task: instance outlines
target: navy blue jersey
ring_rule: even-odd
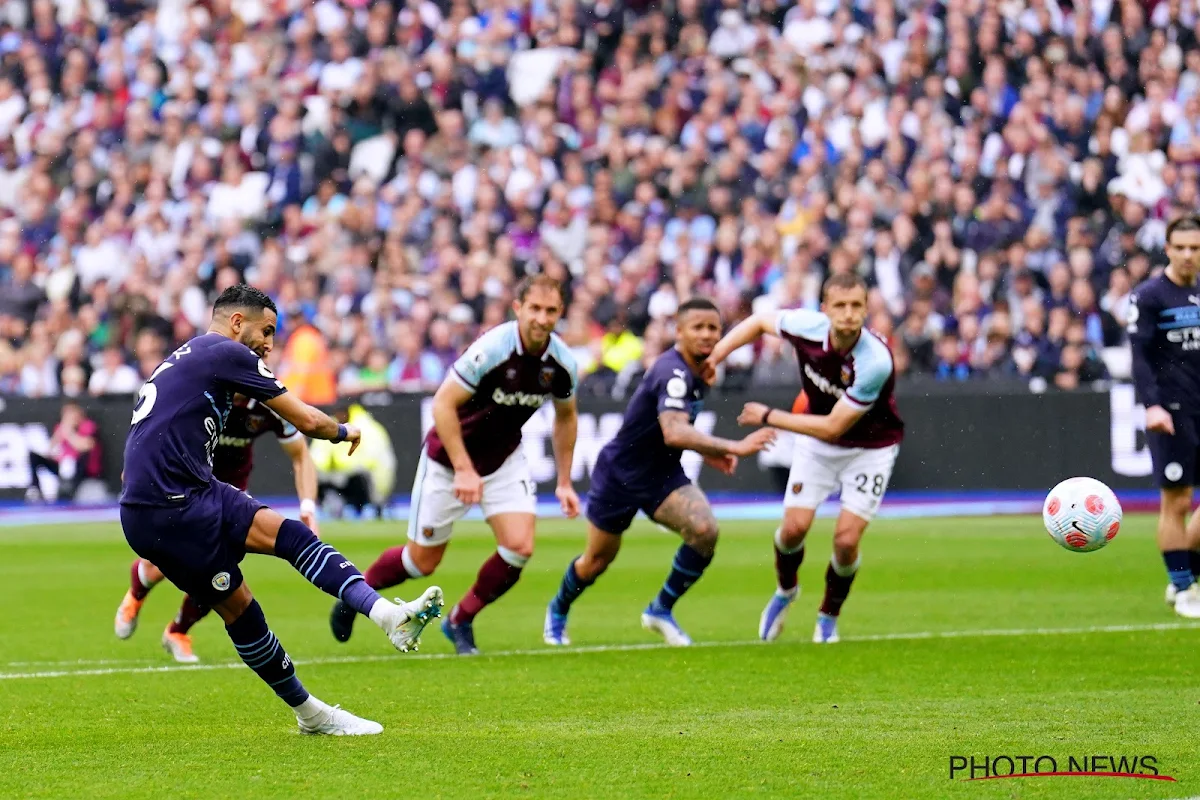
[[[1132,354],[1134,383],[1138,400],[1146,407],[1158,405],[1173,413],[1200,413],[1200,286],[1184,287],[1173,282],[1164,273],[1146,280],[1135,289],[1131,301],[1128,322]]]
[[[670,471],[679,469],[683,451],[666,445],[658,414],[669,411],[681,411],[687,413],[689,421],[694,424],[702,408],[707,387],[692,371],[678,350],[672,349],[660,357],[646,373],[627,407],[621,427],[614,438],[602,449],[597,461],[597,472],[603,471],[607,478],[633,490],[651,487]]]
[[[237,392],[264,402],[287,391],[259,357],[246,346],[219,334],[211,333],[194,338],[169,355],[142,387],[133,415],[124,453],[124,482],[120,500],[123,504],[160,506],[178,504],[191,491],[208,486],[212,478],[213,456]]]

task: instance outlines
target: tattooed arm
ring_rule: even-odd
[[[678,411],[664,411],[659,414],[659,420],[667,446],[677,449],[694,451],[705,456],[717,456],[732,455],[743,457],[757,453],[774,441],[775,436],[773,432],[768,436],[757,436],[770,428],[762,428],[741,440],[736,441],[710,436],[696,429],[690,422],[686,412]]]

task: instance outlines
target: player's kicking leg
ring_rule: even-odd
[[[277,556],[287,561],[311,583],[370,619],[385,632],[392,644],[403,652],[418,649],[421,634],[427,624],[440,615],[443,604],[441,588],[435,586],[429,588],[415,601],[393,603],[384,599],[364,581],[363,576],[353,563],[329,544],[320,540],[303,523],[283,517],[269,508],[261,507],[255,515],[246,540],[246,551]]]
[[[589,520],[588,537],[585,552],[571,562],[568,566],[557,593],[548,606],[544,623],[543,637],[546,644],[554,646],[565,646],[570,644],[567,628],[567,619],[571,605],[589,587],[593,584],[615,559],[620,549],[622,536],[618,533],[610,533],[598,527],[597,523]],[[632,519],[631,513],[623,524],[617,523],[621,531],[627,529]],[[594,504],[589,502],[589,514],[593,513]]]
[[[652,519],[680,534],[684,541],[676,552],[670,573],[658,595],[642,614],[641,621],[644,628],[659,633],[671,646],[688,646],[693,642],[675,620],[673,614],[674,605],[687,590],[698,581],[713,559],[718,536],[718,525],[707,499],[699,488],[690,483],[673,491],[654,512]]]
[[[474,637],[473,624],[476,616],[487,606],[495,602],[517,583],[534,550],[535,515],[531,513],[507,512],[488,516],[487,521],[496,536],[498,548],[481,567],[475,582],[449,613],[442,625],[442,630],[460,655],[472,655],[478,653]]]
[[[130,570],[130,587],[126,592],[117,610],[114,623],[115,634],[120,639],[129,639],[136,630],[141,608],[150,591],[164,579],[163,573],[146,559],[138,558],[132,564]]]

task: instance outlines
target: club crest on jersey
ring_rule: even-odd
[[[225,591],[231,586],[231,575],[227,572],[220,572],[212,578],[212,586],[218,591]]]
[[[543,389],[549,389],[552,383],[555,371],[553,367],[548,366],[542,368],[539,373],[538,379],[539,387]]]
[[[852,370],[849,364],[842,364],[840,372],[840,376],[841,382],[845,385],[850,385],[852,382]]]
[[[791,485],[791,490],[792,494],[796,495],[800,494],[803,488],[803,483],[798,482]]]

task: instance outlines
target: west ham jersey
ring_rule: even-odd
[[[131,505],[172,505],[185,500],[189,492],[207,486],[211,480],[214,454],[237,392],[264,402],[287,391],[258,356],[242,344],[219,334],[209,333],[190,340],[167,357],[142,387],[133,413],[124,453],[124,480],[120,503]]]
[[[893,391],[895,380],[893,362],[888,345],[865,328],[849,352],[842,354],[833,349],[830,340],[831,322],[824,313],[802,309],[781,311],[777,316],[777,334],[791,343],[797,352],[804,390],[809,400],[809,414],[828,415],[838,400],[843,399],[865,413],[845,434],[833,443],[842,447],[880,448],[899,443],[903,437],[903,423],[898,415]]]
[[[216,479],[246,491],[253,465],[253,443],[259,437],[271,432],[282,442],[295,441],[303,436],[292,424],[282,419],[264,404],[252,398],[238,395],[226,420],[225,426],[218,439],[213,461],[213,475]]]
[[[577,372],[574,360],[562,339],[553,333],[545,351],[538,355],[527,353],[521,342],[516,321],[511,321],[493,328],[473,343],[453,365],[451,376],[474,395],[458,411],[466,449],[480,475],[488,475],[496,471],[521,443],[521,428],[544,402],[551,397],[562,400],[573,397],[577,384]],[[426,442],[429,457],[447,467],[453,467],[435,428],[429,431]]]
[[[679,469],[682,450],[667,446],[659,420],[661,412],[682,411],[693,425],[702,409],[707,386],[695,376],[679,351],[673,348],[657,359],[645,375],[627,406],[621,427],[614,438],[602,449],[597,460],[596,473],[604,475],[606,482],[613,482],[637,492]]]

